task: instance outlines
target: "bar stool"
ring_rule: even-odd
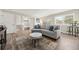
[[[4,29],[0,31],[0,49],[3,50],[5,48],[6,44],[6,28],[4,28]]]

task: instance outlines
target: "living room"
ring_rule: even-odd
[[[79,10],[77,9],[3,9],[1,10],[0,11],[0,21],[1,27],[5,26],[7,28],[6,31],[6,42],[3,42],[4,44],[1,43],[1,49],[8,50],[77,50],[79,49],[78,45],[79,45],[78,41],[79,42],[78,38],[79,38],[78,36],[79,32],[78,28],[79,22]]]

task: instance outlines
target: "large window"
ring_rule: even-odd
[[[73,21],[73,16],[71,15],[69,16],[65,16],[64,19],[64,23],[67,24],[71,24]]]
[[[49,18],[51,19],[47,19],[47,23],[50,25],[54,24],[54,22],[55,22],[53,18]]]
[[[64,17],[60,16],[61,17],[56,17],[55,19],[55,23],[59,25],[63,24],[64,22],[63,23]]]
[[[73,21],[73,15],[65,15],[67,16],[63,16],[55,17],[55,23],[59,25],[66,24],[71,24]]]

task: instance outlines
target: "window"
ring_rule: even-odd
[[[62,17],[56,17],[55,20],[56,24],[60,25],[63,24],[64,17],[60,16]]]
[[[25,26],[29,26],[29,20],[24,20],[24,24]]]
[[[29,26],[29,18],[25,17],[23,17],[23,25],[25,26]]]
[[[64,21],[65,24],[69,24],[73,23],[73,16],[71,15],[69,16],[65,16]]]
[[[55,22],[54,19],[48,19],[46,20],[49,25],[55,24],[53,23]]]
[[[59,25],[66,24],[71,24],[73,21],[73,15],[67,15],[65,16],[55,17],[55,23]]]

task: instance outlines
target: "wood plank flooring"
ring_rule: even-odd
[[[20,31],[13,34],[7,34],[7,43],[5,49],[6,50],[78,50],[79,48],[79,37],[75,37],[70,35],[62,34],[61,35],[60,39],[56,40],[56,41],[53,39],[49,38],[45,36],[43,36],[43,39],[40,39],[39,46],[37,48],[33,48],[32,42],[29,36],[29,34],[32,32],[29,30],[25,30],[27,31]]]
[[[56,42],[58,43],[57,50],[78,50],[79,48],[79,37],[76,37],[71,35],[61,34],[61,38]]]

